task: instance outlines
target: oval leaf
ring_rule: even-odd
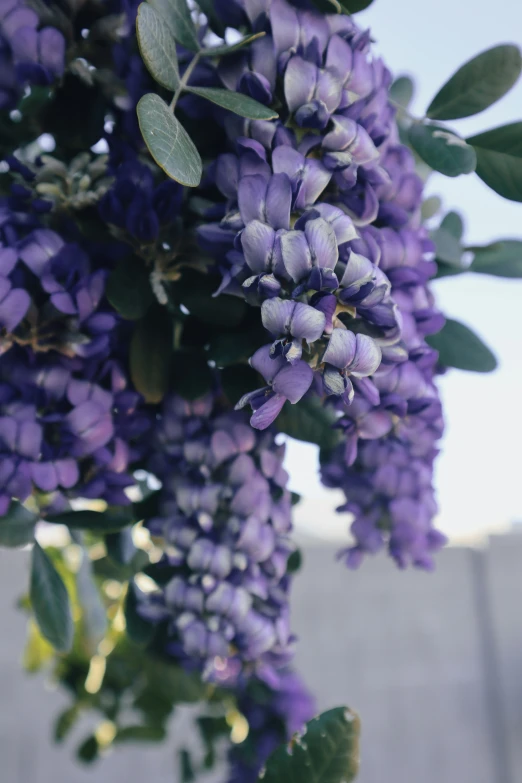
[[[373,0],[339,0],[341,7],[343,12],[349,14],[357,13],[366,9],[370,6]]]
[[[474,149],[463,140],[443,127],[416,123],[409,129],[409,139],[412,146],[419,156],[433,169],[447,176],[453,177],[463,174],[468,174],[475,170],[476,164],[476,155]]]
[[[394,81],[390,87],[389,94],[390,99],[396,104],[403,108],[407,109],[411,102],[414,92],[414,82],[409,76],[400,76]]]
[[[193,52],[197,52],[200,48],[195,27],[185,0],[149,0],[150,3],[165,21],[168,25],[175,39],[186,48]]]
[[[449,120],[471,116],[483,111],[503,96],[515,83],[519,77],[522,69],[522,60],[520,50],[516,45],[500,45],[481,53],[462,66],[440,90],[431,103],[427,111],[427,116],[432,119]]]
[[[175,91],[179,85],[179,74],[175,41],[162,16],[150,5],[144,2],[139,6],[137,18],[137,36],[141,55],[150,73],[157,82],[168,89]]]
[[[202,173],[202,161],[196,148],[189,136],[165,102],[156,94],[150,93],[143,96],[138,103],[137,112],[140,129],[145,142],[152,156],[156,162],[165,172],[169,176],[187,187],[195,187],[200,184]]]
[[[477,157],[476,173],[488,186],[500,195],[513,201],[522,202],[522,122],[518,122],[496,128],[470,138],[466,141],[474,147]]]
[[[42,634],[53,646],[59,652],[69,652],[72,646],[74,631],[71,608],[67,591],[62,579],[56,570],[50,558],[36,541],[33,548],[30,587],[30,598],[36,621]]]
[[[278,118],[277,112],[245,95],[224,89],[208,87],[189,87],[188,91],[214,103],[242,117],[255,120],[270,120]]]
[[[92,565],[86,550],[84,548],[81,564],[76,576],[76,582],[78,601],[82,610],[82,640],[90,656],[95,654],[99,644],[104,638],[107,631],[107,620],[105,608],[101,596],[94,580]]]
[[[134,522],[132,511],[123,508],[121,511],[109,511],[101,512],[88,510],[70,511],[55,515],[45,520],[57,524],[62,524],[73,530],[87,530],[104,533],[116,532],[123,529]]]
[[[9,508],[6,514],[0,518],[0,546],[12,548],[23,546],[31,542],[34,537],[34,529],[38,517],[27,509],[20,502],[12,500],[10,504]]]
[[[136,256],[131,256],[120,261],[108,277],[105,293],[109,301],[124,319],[135,320],[143,317],[154,300],[154,296],[150,284],[149,274],[146,268],[144,261]]]
[[[141,393],[147,402],[156,403],[161,401],[166,391],[168,386],[173,350],[172,321],[164,308],[159,306],[150,309],[146,317],[136,324],[130,347],[130,369],[135,388]]]
[[[522,278],[522,241],[516,240],[503,240],[487,246],[481,247],[470,247],[465,249],[474,252],[474,258],[470,267],[470,271],[502,277],[511,278]]]
[[[443,366],[477,372],[492,372],[497,366],[497,360],[492,352],[473,331],[463,324],[448,318],[445,325],[438,334],[427,337],[426,341],[439,352],[439,361]]]
[[[234,44],[230,45],[219,45],[221,46],[207,48],[201,51],[201,56],[208,57],[219,57],[231,54],[247,46],[256,40],[267,35],[263,32],[259,32],[245,37]]]
[[[197,3],[200,9],[206,16],[210,27],[218,36],[223,38],[226,32],[226,28],[215,9],[213,0],[197,0]]]
[[[289,745],[281,745],[270,758],[267,763],[265,772],[262,778],[263,783],[330,783],[347,783],[354,780],[357,774],[359,765],[359,721],[356,715],[345,707],[340,707],[328,711],[308,723],[304,737],[293,739]]]

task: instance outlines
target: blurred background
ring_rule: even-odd
[[[296,662],[323,709],[346,702],[360,713],[363,727],[361,783],[520,783],[522,777],[522,622],[519,609],[522,599],[522,539],[516,523],[522,519],[522,484],[520,475],[522,374],[522,281],[464,275],[435,282],[440,308],[475,329],[498,354],[500,369],[485,376],[452,371],[440,380],[447,425],[436,476],[440,513],[437,525],[449,536],[452,546],[439,556],[437,573],[400,572],[383,556],[366,562],[360,572],[351,573],[333,561],[340,542],[346,542],[349,519],[334,512],[340,497],[321,488],[317,475],[317,454],[314,447],[295,442],[288,443],[288,468],[292,476],[292,488],[304,496],[295,513],[305,565],[294,586],[294,627],[300,638]],[[0,553],[0,783],[111,783],[122,778],[129,783],[146,776],[155,783],[177,782],[176,745],[185,731],[181,715],[171,733],[172,742],[157,748],[123,747],[96,767],[84,768],[74,763],[71,749],[52,745],[51,722],[65,701],[63,694],[22,673],[19,661],[25,633],[25,617],[13,607],[26,586],[28,553]],[[361,25],[371,27],[378,51],[395,74],[414,74],[418,83],[412,111],[420,116],[440,86],[466,59],[500,42],[522,43],[522,3],[504,0],[443,0],[427,6],[415,0],[376,0],[371,8],[357,17]],[[467,245],[522,236],[522,206],[500,199],[473,174],[453,180],[433,174],[426,192],[442,196],[445,212],[454,207],[465,214]],[[519,119],[522,105],[521,83],[500,103],[476,117],[449,123],[464,136]]]

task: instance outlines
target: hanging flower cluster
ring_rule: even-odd
[[[286,402],[296,403],[307,394],[319,394],[336,417],[335,425],[345,440],[322,471],[326,484],[345,488],[348,510],[357,513],[353,531],[358,543],[346,559],[355,566],[364,552],[374,552],[388,540],[392,555],[401,566],[410,561],[422,567],[431,567],[430,552],[440,547],[444,538],[432,529],[435,506],[431,481],[433,459],[442,430],[440,405],[433,381],[436,353],[427,346],[424,337],[439,330],[443,323],[427,285],[436,268],[429,255],[433,247],[419,221],[423,184],[415,173],[412,154],[400,144],[388,93],[391,77],[381,61],[369,58],[369,35],[360,31],[349,17],[327,16],[294,7],[285,0],[234,5],[232,11],[267,33],[246,51],[225,60],[218,70],[224,85],[279,108],[280,121],[227,121],[231,151],[218,157],[213,179],[226,200],[220,222],[203,225],[199,231],[202,248],[214,255],[223,279],[220,291],[243,296],[252,305],[261,307],[260,317],[273,342],[256,352],[250,361],[267,385],[244,396],[236,406],[252,405],[251,425],[261,430],[273,423]],[[388,478],[383,496],[381,473],[375,471],[381,462]]]

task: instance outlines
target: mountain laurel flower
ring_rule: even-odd
[[[282,356],[293,365],[301,359],[303,350],[302,345],[304,339],[309,346],[322,336],[325,324],[325,317],[324,313],[307,304],[274,298],[264,302],[261,309],[262,321],[264,327],[274,336],[282,335],[273,344],[270,352],[271,358]]]
[[[372,338],[362,334],[355,334],[347,330],[335,328],[330,336],[327,347],[321,359],[325,366],[323,372],[323,381],[325,392],[332,395],[340,396],[348,404],[353,400],[354,390],[349,376],[365,378],[374,374],[381,363],[381,350]]]

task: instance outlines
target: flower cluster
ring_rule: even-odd
[[[65,39],[60,31],[50,26],[41,27],[40,18],[35,10],[19,0],[2,0],[0,7],[0,110],[14,108],[25,84],[48,85],[63,74],[65,57]]]
[[[34,197],[30,187],[14,183],[11,194],[0,203],[0,348],[2,355],[0,370],[0,510],[4,514],[12,496],[24,500],[33,493],[39,496],[42,510],[62,510],[71,497],[102,499],[112,504],[128,504],[124,489],[134,482],[127,468],[140,454],[138,440],[149,427],[148,416],[140,410],[141,397],[130,386],[127,373],[128,329],[103,296],[110,264],[105,254],[93,246],[88,249],[46,226],[43,221],[53,203]],[[11,169],[21,171],[28,182],[36,175],[13,159]]]
[[[441,546],[443,537],[431,529],[435,506],[431,481],[435,445],[442,432],[440,405],[433,379],[436,357],[423,338],[439,330],[443,323],[427,286],[435,267],[430,257],[433,247],[420,223],[422,188],[410,152],[400,144],[388,93],[391,78],[381,61],[369,58],[369,35],[360,31],[348,16],[323,16],[280,0],[252,4],[237,2],[230,9],[267,34],[245,51],[226,59],[218,70],[224,85],[279,107],[280,121],[228,121],[231,151],[219,157],[213,171],[214,182],[225,198],[221,222],[204,225],[199,230],[201,246],[215,257],[223,278],[220,292],[243,296],[251,305],[261,307],[261,321],[274,342],[258,350],[250,361],[268,385],[244,396],[236,407],[253,406],[251,425],[261,430],[273,423],[286,401],[296,403],[306,394],[319,394],[333,412],[344,441],[323,471],[324,482],[347,490],[347,509],[357,514],[353,532],[358,542],[346,559],[355,566],[364,552],[374,552],[386,541],[399,565],[431,566],[430,552]]]
[[[172,579],[162,591],[141,604],[140,613],[149,620],[168,620],[172,637],[171,654],[199,662],[200,669],[219,682],[233,682],[245,668],[250,671],[262,659],[280,666],[286,663],[291,655],[292,639],[289,627],[287,562],[292,549],[288,536],[291,525],[291,496],[286,487],[288,476],[282,466],[284,447],[276,446],[273,433],[257,434],[239,413],[221,413],[217,401],[211,395],[191,404],[175,396],[167,399],[158,422],[149,465],[150,470],[162,483],[159,513],[147,522],[151,533],[165,540],[165,563],[173,567]]]

